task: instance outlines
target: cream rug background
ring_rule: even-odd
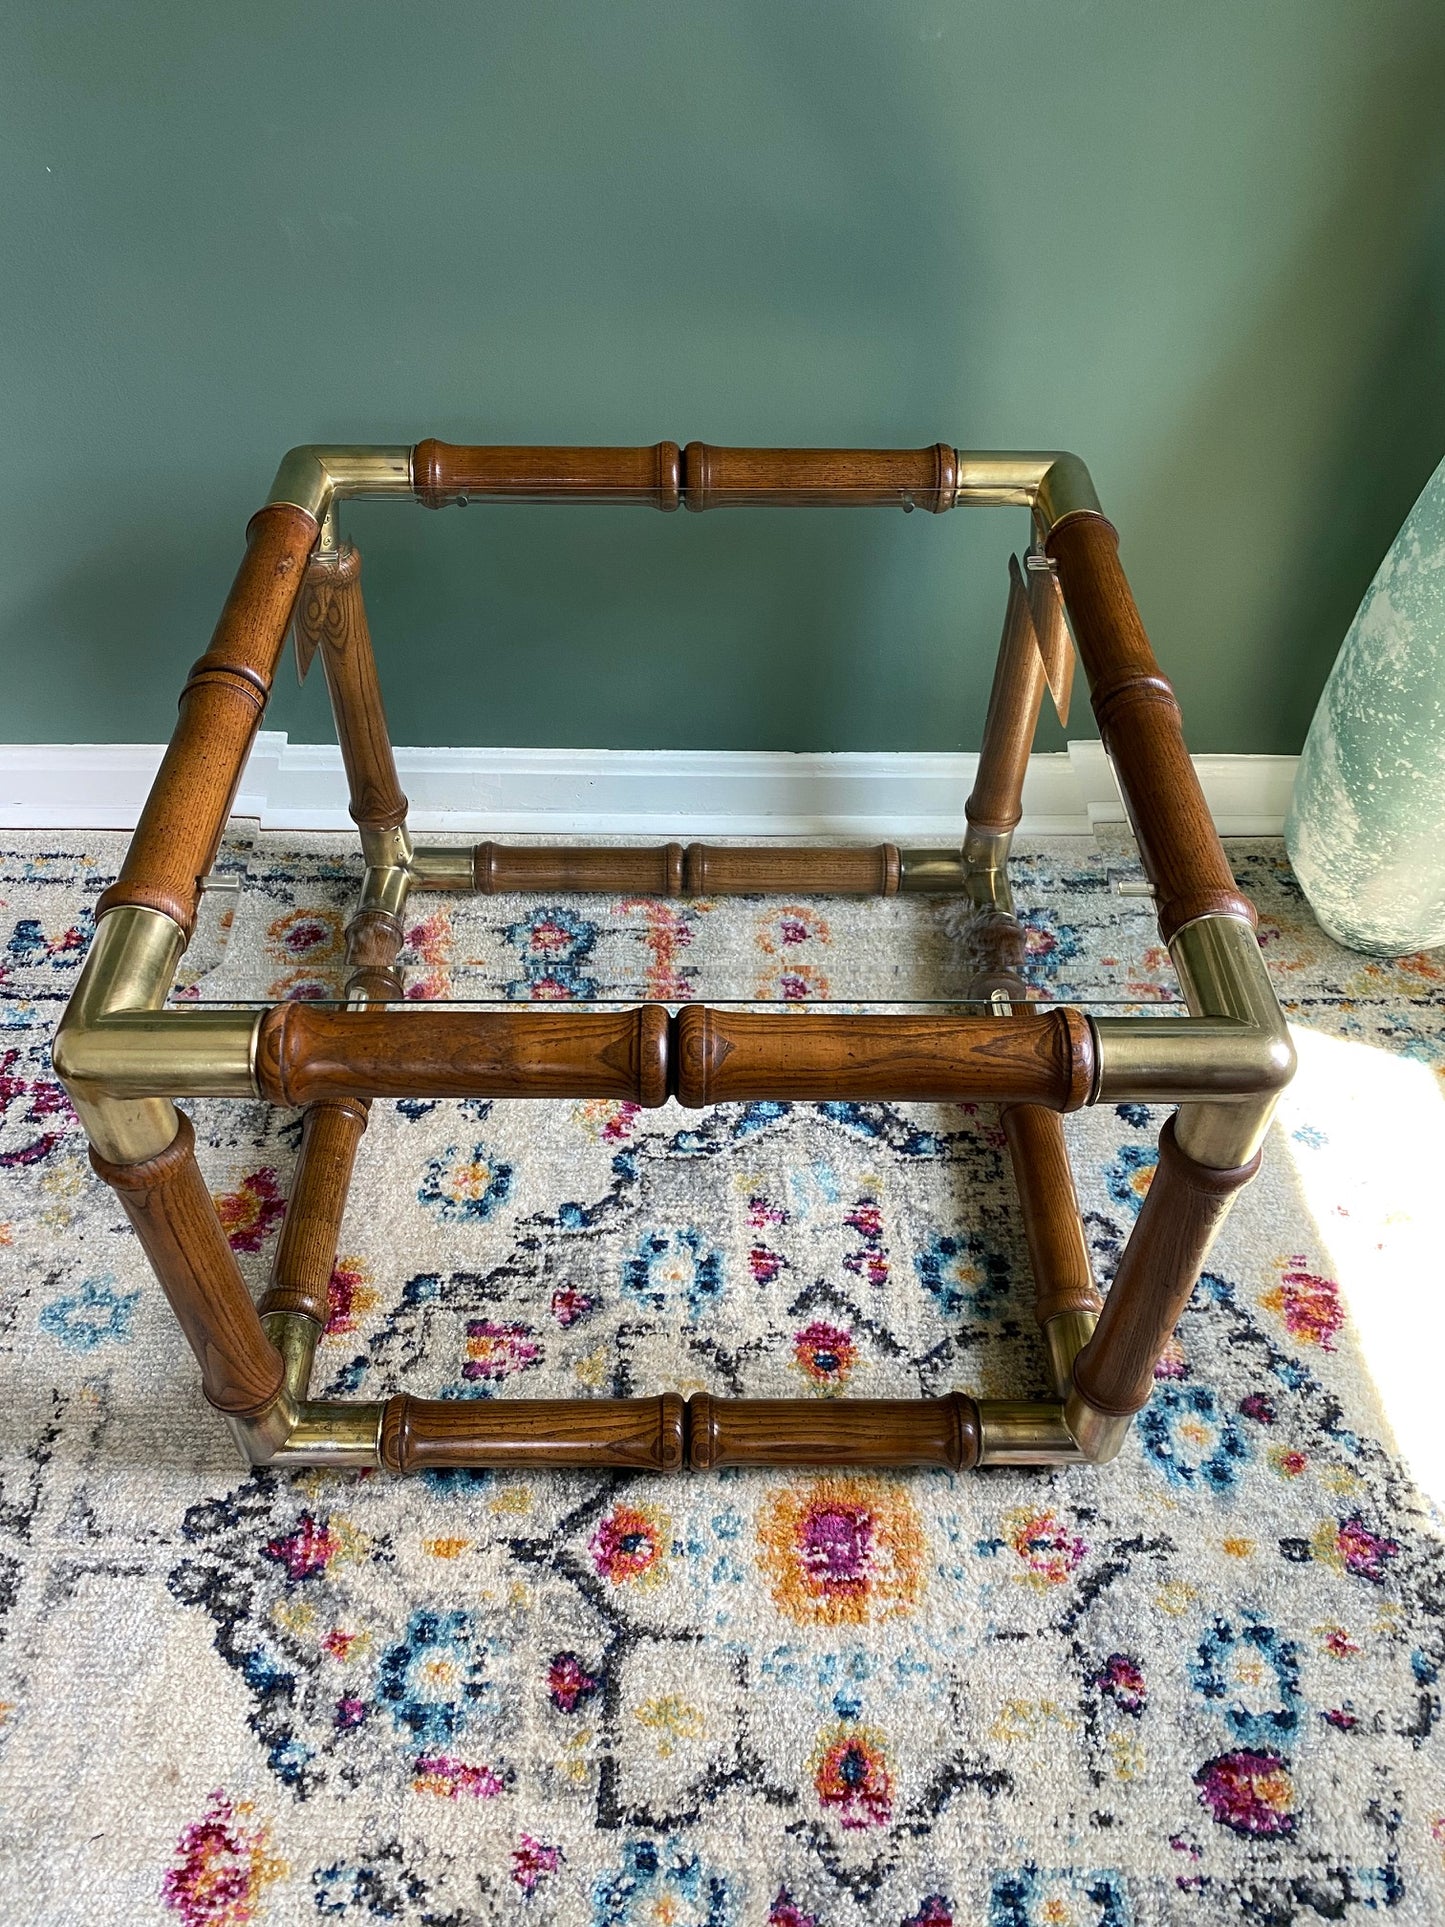
[[[1415,1481],[1436,1479],[1445,1134],[1445,972],[1438,957],[1374,966],[1321,938],[1272,841],[1230,846],[1301,1042],[1302,1073],[1165,1362],[1153,1404],[1115,1466],[1093,1471],[868,1477],[248,1476],[200,1396],[175,1326],[51,1079],[46,1045],[123,839],[11,833],[0,873],[0,1264],[4,1278],[0,1501],[0,1919],[17,1923],[554,1922],[1033,1927],[1445,1919],[1445,1757],[1439,1729],[1445,1594],[1439,1519]],[[623,1105],[417,1104],[375,1110],[348,1209],[317,1383],[376,1397],[396,1388],[494,1397],[689,1389],[820,1396],[1043,1388],[1000,1133],[987,1111],[879,1105],[642,1112]],[[438,996],[480,970],[506,995],[685,994],[688,983],[849,988],[953,988],[941,906],[431,899],[413,906],[413,982]],[[249,880],[220,969],[253,994],[307,994],[333,980],[353,868],[342,839],[255,837],[236,825],[224,862]],[[1156,997],[1167,979],[1138,908],[1106,893],[1108,851],[1065,839],[1026,850],[1014,870],[1040,973],[1058,989]],[[298,1119],[249,1104],[195,1106],[202,1161],[248,1278],[260,1289],[282,1214]],[[1148,1181],[1160,1114],[1123,1106],[1069,1120],[1089,1239],[1106,1280]],[[215,913],[191,970],[220,955]],[[1390,1389],[1396,1446],[1371,1371]]]

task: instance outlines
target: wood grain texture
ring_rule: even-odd
[[[649,848],[578,846],[514,847],[486,841],[476,847],[473,860],[474,886],[480,892],[622,892],[663,897],[746,894],[893,895],[899,888],[900,856],[894,844],[846,847],[724,846],[673,843]]]
[[[613,1012],[553,1007],[544,1011],[431,1010],[414,1005],[343,1009],[289,1002],[272,1008],[262,1020],[256,1070],[261,1094],[271,1103],[293,1107],[335,1097],[374,1098],[432,1097],[619,1098],[655,1108],[666,1100],[668,1088],[668,1017],[656,1004]]]
[[[427,438],[413,449],[413,482],[418,499],[433,508],[469,500],[556,499],[633,502],[672,511],[682,499],[694,511],[729,505],[812,506],[916,506],[938,513],[956,505],[958,459],[948,444],[903,450],[730,448],[692,442],[681,452],[675,442],[624,448],[459,446]]]
[[[676,442],[634,447],[467,446],[426,439],[413,450],[413,486],[420,501],[432,509],[473,500],[540,499],[576,499],[637,504],[675,511],[680,501],[680,451]]]
[[[118,876],[96,903],[96,917],[121,904],[142,905],[168,914],[189,935],[194,923],[201,879],[211,870],[247,757],[259,726],[317,530],[312,518],[289,504],[264,508],[249,525],[247,550],[206,653],[197,661],[181,697],[179,718]]]
[[[682,892],[684,852],[680,842],[649,848],[601,848],[593,846],[520,847],[484,842],[475,847],[473,863],[475,889],[484,894],[507,892],[587,892],[674,897]]]
[[[722,506],[915,506],[937,513],[954,507],[957,496],[957,462],[954,449],[946,444],[908,450],[737,448],[690,442],[683,451],[683,497],[688,510],[700,511]]]
[[[1117,1416],[1132,1415],[1149,1402],[1156,1366],[1191,1295],[1205,1259],[1237,1191],[1257,1173],[1261,1156],[1232,1171],[1197,1164],[1178,1148],[1172,1115],[1161,1130],[1158,1165],[1104,1303],[1095,1332],[1075,1362],[1074,1385],[1082,1397],[1099,1412]]]
[[[732,1466],[840,1466],[892,1469],[928,1466],[959,1470],[975,1467],[979,1453],[978,1411],[974,1400],[956,1393],[937,1399],[750,1400],[694,1395],[688,1402],[688,1465],[705,1471]]]
[[[1027,963],[1027,932],[1012,913],[992,908],[979,908],[955,923],[959,965],[972,971],[966,988],[969,1001],[987,1002],[994,993],[1000,993],[1022,1014],[1029,1013],[1028,987],[1021,974]]]
[[[683,893],[689,895],[783,894],[792,895],[892,895],[898,892],[900,873],[900,851],[891,843],[859,847],[724,846],[694,843],[687,846],[684,858]]]
[[[403,925],[398,917],[381,909],[355,912],[346,927],[347,997],[361,996],[372,1002],[400,1001],[404,995],[403,975],[396,962],[404,941]]]
[[[206,1399],[225,1413],[246,1416],[263,1410],[282,1388],[282,1360],[267,1339],[195,1159],[193,1126],[182,1112],[177,1136],[169,1147],[154,1158],[135,1165],[114,1165],[91,1150],[91,1162],[98,1175],[115,1190],[199,1363]]]
[[[1119,560],[1117,532],[1099,515],[1082,513],[1066,517],[1050,534],[1046,548],[1056,564],[1101,734],[1116,767],[1146,873],[1155,888],[1159,927],[1166,942],[1184,923],[1204,914],[1234,915],[1255,922],[1254,905],[1239,891],[1211,819],[1185,743],[1178,704],[1155,659]]]
[[[578,1467],[666,1472],[679,1470],[684,1462],[686,1417],[683,1400],[674,1393],[652,1398],[458,1401],[396,1396],[388,1400],[381,1428],[382,1463],[396,1473],[447,1467]]]
[[[348,782],[351,818],[363,829],[385,830],[405,822],[408,800],[400,788],[361,590],[361,558],[355,547],[344,547],[334,554],[313,556],[307,568],[295,616],[298,646],[304,658],[319,651]]]
[[[335,1099],[311,1105],[305,1113],[301,1141],[282,1230],[273,1259],[269,1286],[261,1301],[260,1314],[283,1312],[309,1316],[325,1328],[329,1313],[329,1286],[335,1265],[339,1233],[358,1146],[367,1122],[367,1104],[353,1099]]]
[[[688,1107],[742,1100],[824,1101],[835,1100],[1033,1102],[1062,1111],[1086,1102],[1093,1080],[1092,1039],[1086,1020],[1078,1012],[1060,1006],[1029,1020],[941,1015],[720,1011],[689,1004],[676,1018],[676,1095]]]
[[[1011,557],[1009,594],[974,783],[964,811],[970,825],[996,833],[1013,831],[1022,816],[1022,789],[1037,726],[1045,685],[1045,667],[1035,636],[1026,587],[1016,560]]]
[[[1040,1326],[1062,1311],[1098,1312],[1102,1302],[1093,1277],[1060,1116],[1037,1106],[1010,1106],[1001,1111],[1034,1281],[1035,1315]]]

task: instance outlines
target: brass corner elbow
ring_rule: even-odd
[[[411,445],[330,445],[304,444],[288,450],[279,467],[265,506],[284,504],[300,508],[321,525],[336,499],[408,496],[413,493]]]
[[[1088,468],[1081,458],[1069,452],[1057,452],[1046,458],[1049,464],[1039,479],[1031,506],[1041,542],[1045,542],[1056,526],[1067,516],[1080,513],[1103,514]]]
[[[385,1403],[353,1404],[309,1399],[309,1385],[320,1326],[309,1316],[288,1312],[266,1313],[260,1322],[282,1359],[285,1374],[281,1391],[260,1414],[244,1418],[229,1415],[227,1424],[247,1465],[289,1468],[313,1466],[375,1467],[381,1465],[380,1434]]]
[[[1066,451],[1026,452],[955,451],[957,468],[956,502],[960,505],[1021,505],[1031,509],[1040,541],[1046,541],[1055,526],[1067,516],[1081,513],[1102,514],[1089,471],[1082,459]]]

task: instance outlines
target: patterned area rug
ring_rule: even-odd
[[[1445,1142],[1445,974],[1439,955],[1381,967],[1323,940],[1271,841],[1231,846],[1301,1041],[1302,1074],[1162,1367],[1152,1406],[1114,1466],[1047,1474],[702,1477],[245,1475],[199,1393],[178,1333],[51,1077],[46,1046],[120,838],[10,835],[1,873],[0,1244],[5,1382],[0,1495],[0,1915],[6,1922],[243,1927],[316,1920],[449,1927],[512,1919],[593,1927],[1086,1927],[1445,1919],[1445,1755],[1439,1728],[1445,1597],[1440,1525],[1387,1428],[1361,1340],[1405,1333],[1403,1364],[1439,1351],[1438,1147]],[[1044,1375],[998,1126],[987,1110],[849,1104],[643,1113],[627,1105],[411,1104],[375,1111],[348,1208],[317,1383],[372,1398],[406,1386],[461,1398],[703,1389],[756,1394],[1040,1393]],[[752,978],[846,969],[880,942],[879,906],[716,904],[703,933],[630,902],[506,900],[434,910],[411,933],[421,991],[444,995],[458,960],[484,959],[511,996],[594,995],[609,953],[662,995],[705,941]],[[228,964],[294,995],[330,981],[352,872],[337,840],[245,836],[225,859],[251,879]],[[245,1273],[259,1291],[281,1219],[299,1120],[252,1104],[195,1106],[202,1161]],[[1056,981],[1097,982],[1126,949],[1101,850],[1082,839],[1033,845],[1019,866],[1022,909]],[[1150,1177],[1159,1115],[1128,1105],[1068,1122],[1091,1246],[1106,1281]],[[938,906],[886,905],[891,954],[939,957]],[[1425,1414],[1392,1411],[1401,1444],[1434,1436]]]

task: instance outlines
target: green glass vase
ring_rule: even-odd
[[[1323,929],[1339,943],[1373,955],[1398,956],[1445,944],[1445,467],[1442,461],[1412,509],[1353,620],[1316,709],[1299,766],[1284,836],[1294,871]]]

